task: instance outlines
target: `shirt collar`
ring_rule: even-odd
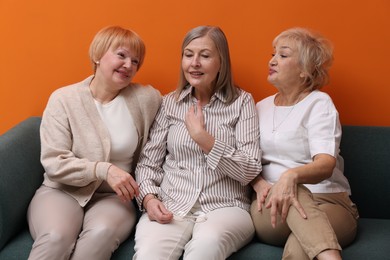
[[[190,96],[194,88],[193,86],[189,85],[187,85],[181,92],[178,98],[178,102],[182,102],[186,97]],[[210,100],[210,103],[214,101],[216,99],[218,99],[224,103],[228,102],[227,101],[226,97],[223,94],[221,90],[218,90],[217,92],[213,94]]]

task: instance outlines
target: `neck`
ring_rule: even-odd
[[[294,90],[288,93],[284,91],[279,91],[276,96],[275,99],[275,105],[280,106],[293,106],[296,104],[309,94],[310,91],[306,90],[308,89],[300,89],[298,90]]]
[[[212,94],[211,92],[204,91],[200,91],[194,88],[193,96],[197,99],[201,106],[207,105],[210,101]]]
[[[98,83],[98,82],[95,77],[91,82],[89,86],[91,93],[94,99],[100,103],[103,104],[109,103],[111,101],[119,94],[119,91],[109,91],[112,89],[108,86],[107,86],[103,83]]]

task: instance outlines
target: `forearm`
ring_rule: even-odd
[[[309,163],[305,165],[290,169],[283,174],[281,178],[292,178],[296,184],[316,184],[322,181],[331,177],[334,168],[336,164],[336,159],[332,156],[325,154],[319,154],[314,157],[313,162]]]

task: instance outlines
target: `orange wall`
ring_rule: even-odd
[[[321,32],[333,42],[335,47],[335,62],[331,72],[331,84],[323,89],[331,95],[339,111],[342,124],[359,125],[379,125],[390,126],[389,79],[390,73],[390,0],[357,0],[353,1],[331,0],[322,1],[304,0],[282,0],[274,1],[252,0],[202,0],[194,1],[172,0],[114,0],[110,1],[88,0],[40,0],[28,1],[0,0],[0,134],[4,132],[27,117],[41,115],[50,93],[56,88],[82,80],[92,72],[87,53],[90,41],[96,32],[101,28],[108,25],[119,25],[133,29],[143,38],[147,46],[147,54],[144,66],[136,77],[136,81],[146,84],[151,84],[165,93],[174,89],[177,81],[180,61],[180,47],[182,39],[189,29],[202,24],[218,25],[225,31],[230,44],[233,67],[236,82],[243,88],[252,93],[257,101],[275,92],[274,88],[267,83],[267,63],[272,52],[271,41],[278,33],[287,28],[295,26],[309,27]]]

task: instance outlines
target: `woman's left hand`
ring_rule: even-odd
[[[271,213],[271,224],[275,229],[277,222],[277,215],[279,214],[281,217],[281,223],[285,222],[288,214],[289,209],[291,205],[295,207],[303,218],[306,219],[307,217],[305,211],[300,203],[297,198],[297,185],[294,180],[294,175],[291,170],[284,173],[281,177],[278,182],[274,184],[271,195],[270,196],[266,208],[271,208],[270,215]]]

